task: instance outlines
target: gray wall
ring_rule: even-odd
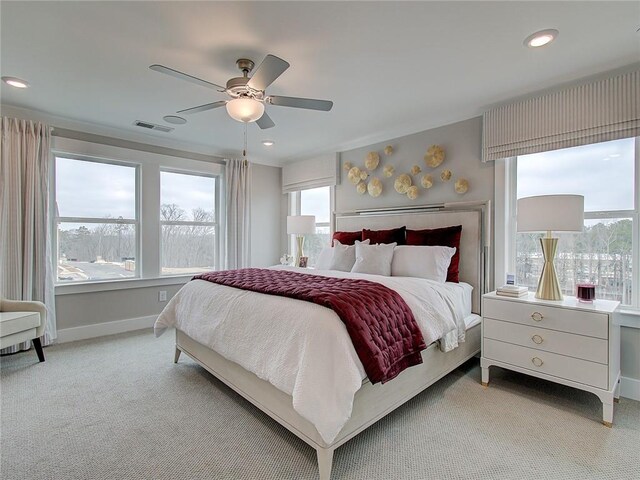
[[[342,213],[358,209],[434,204],[445,202],[466,201],[482,201],[494,199],[494,171],[492,163],[484,163],[480,162],[482,126],[482,117],[477,117],[468,120],[341,153],[341,166],[342,180],[336,189],[336,212]],[[355,186],[350,183],[342,166],[347,161],[356,166],[362,167],[368,151],[377,151],[381,156],[380,166],[371,174],[383,180],[383,193],[376,199],[367,194],[359,195],[356,191]],[[430,189],[426,190],[421,187],[419,197],[414,201],[394,191],[394,178],[400,173],[408,173],[413,165],[421,166],[422,172],[414,177],[414,184],[418,185],[423,174],[429,173],[434,176],[434,186]],[[427,167],[423,158],[428,148],[435,143],[445,149],[445,160],[441,166],[435,169]],[[466,178],[470,183],[469,191],[464,195],[457,194],[453,188],[454,179],[459,177]],[[453,174],[452,181],[445,183],[439,180],[440,171],[445,168],[451,170]],[[396,169],[393,177],[387,178],[382,175],[382,169],[385,164],[392,164]],[[390,156],[385,156],[383,150],[386,145],[392,145],[395,152]]]
[[[56,318],[58,330],[97,324],[106,322],[158,315],[167,303],[158,301],[158,294],[160,290],[167,291],[168,300],[179,290],[182,285],[163,285],[160,286],[93,292],[60,295],[56,295]]]
[[[621,327],[621,376],[631,378],[640,381],[640,328],[635,328]]]
[[[255,164],[252,167],[251,204],[251,267],[266,267],[277,264],[281,255],[281,225],[278,220],[281,215],[281,206],[283,199],[281,184],[281,168]]]

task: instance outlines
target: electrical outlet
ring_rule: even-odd
[[[158,300],[161,302],[166,302],[167,300],[167,291],[159,291],[158,294]]]

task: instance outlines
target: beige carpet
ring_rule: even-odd
[[[45,348],[47,362],[39,365],[33,351],[1,358],[1,479],[316,479],[317,473],[314,451],[184,356],[178,365],[173,365],[173,336],[166,334],[158,340],[145,331]],[[613,430],[599,424],[601,408],[596,396],[495,368],[489,389],[480,387],[478,360],[472,360],[336,451],[332,479],[597,479],[640,479],[640,403],[623,399],[616,409]]]

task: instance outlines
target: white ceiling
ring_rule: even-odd
[[[246,56],[259,63],[267,53],[275,54],[292,65],[266,92],[273,94],[334,100],[334,108],[330,113],[271,106],[267,109],[277,127],[262,131],[253,123],[248,128],[250,158],[264,163],[279,164],[313,155],[349,149],[482,114],[487,106],[587,76],[640,61],[640,2],[271,2],[1,2],[1,75],[22,77],[32,84],[27,91],[1,85],[2,103],[118,130],[125,137],[143,133],[131,123],[137,119],[163,124],[163,116],[185,108],[226,98],[223,94],[151,71],[148,66],[157,62],[219,84],[238,74],[234,60]],[[220,108],[188,117],[189,122],[168,134],[148,133],[166,144],[168,139],[221,155],[239,155],[243,141],[243,127]],[[547,28],[557,28],[561,33],[555,43],[540,49],[527,49],[522,42],[530,33]],[[259,141],[269,138],[277,143],[269,149]]]

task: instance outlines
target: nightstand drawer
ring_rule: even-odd
[[[550,375],[603,389],[608,389],[608,366],[601,364],[516,345],[485,338],[484,341],[482,355],[488,358],[520,367],[531,371]]]
[[[560,332],[552,330],[485,318],[483,322],[483,334],[485,338],[506,342],[531,348],[538,350],[555,353],[603,364],[608,364],[608,344],[607,340],[592,337]]]
[[[607,339],[608,335],[608,316],[604,314],[542,305],[523,302],[485,298],[483,306],[483,316],[499,320],[571,333]]]

